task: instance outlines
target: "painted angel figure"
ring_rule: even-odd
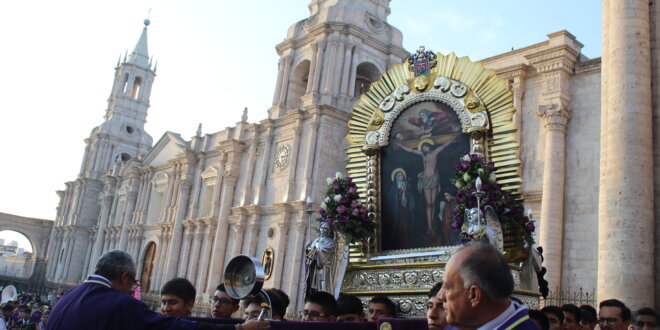
[[[418,114],[418,118],[408,118],[409,123],[420,128],[419,137],[431,134],[436,125],[444,121],[448,118],[448,114],[443,111],[433,112],[427,109],[421,109]]]

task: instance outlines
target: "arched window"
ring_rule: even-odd
[[[286,101],[290,108],[299,108],[301,104],[301,98],[306,92],[309,81],[310,61],[308,60],[303,60],[297,65],[289,82],[288,93]]]
[[[142,80],[140,77],[136,77],[134,81],[131,96],[132,99],[136,100],[138,99],[141,87]]]
[[[380,70],[373,64],[368,62],[365,62],[358,65],[356,72],[356,79],[355,83],[354,96],[358,97],[368,91],[371,83],[378,80],[381,74]]]
[[[129,75],[127,74],[125,74],[123,79],[122,86],[122,92],[125,93],[127,92],[128,84]]]

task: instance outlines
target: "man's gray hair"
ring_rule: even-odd
[[[95,274],[100,275],[111,281],[119,279],[122,273],[128,273],[135,277],[136,271],[136,265],[131,255],[124,251],[120,250],[112,250],[103,254],[96,263]]]
[[[506,262],[503,257],[495,247],[487,243],[477,242],[461,249],[465,249],[468,255],[459,266],[458,273],[461,277],[464,283],[466,289],[472,285],[479,287],[491,300],[502,300],[510,297],[513,292],[514,286],[513,276]]]

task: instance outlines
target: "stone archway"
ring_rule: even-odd
[[[46,264],[51,253],[48,251],[48,247],[51,231],[53,227],[54,221],[42,219],[23,217],[4,213],[0,213],[0,231],[9,230],[17,232],[23,235],[29,240],[32,245],[32,257],[31,274],[26,278],[10,276],[0,276],[1,280],[10,284],[14,283],[20,291],[30,291],[36,293],[41,293],[45,292],[46,269]]]
[[[151,281],[156,253],[156,244],[153,242],[149,242],[145,250],[144,256],[142,262],[142,267],[140,279],[140,282],[142,286],[142,292],[145,293],[149,291],[151,286]]]

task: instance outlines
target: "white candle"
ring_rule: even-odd
[[[477,177],[475,184],[475,186],[477,191],[481,191],[482,183],[480,177]]]
[[[307,196],[306,201],[307,210],[308,209],[310,209],[312,205],[312,200],[311,196]]]
[[[528,218],[531,220],[532,218],[532,212],[531,208],[528,208],[527,213]]]

